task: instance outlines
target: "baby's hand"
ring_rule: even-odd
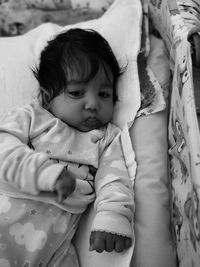
[[[74,192],[76,185],[76,180],[73,174],[68,171],[69,170],[64,169],[63,170],[56,181],[55,184],[54,188],[56,193],[57,193],[57,201],[61,203],[62,202],[70,195]]]
[[[92,232],[90,236],[90,247],[89,249],[90,251],[95,250],[100,253],[104,251],[111,252],[114,250],[117,252],[121,252],[126,249],[127,249],[131,246],[132,240],[131,242],[131,238],[115,234],[105,232],[95,231],[97,232]]]

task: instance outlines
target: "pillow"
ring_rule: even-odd
[[[98,19],[88,21],[62,27],[58,25],[50,23],[43,24],[23,35],[14,37],[1,38],[0,47],[0,54],[1,58],[0,65],[0,93],[1,97],[0,116],[11,108],[28,102],[33,98],[37,96],[37,91],[38,85],[31,71],[39,59],[40,53],[43,48],[49,39],[53,38],[57,34],[70,28],[74,28],[78,27],[85,28],[93,28],[102,34],[110,44],[121,66],[126,66],[126,70],[120,78],[117,89],[120,100],[117,104],[115,110],[114,122],[120,126],[124,124],[128,121],[133,120],[140,105],[140,94],[136,60],[140,46],[141,22],[142,14],[141,9],[141,5],[139,0],[133,2],[129,0],[122,1],[116,0],[103,16]],[[7,50],[9,54],[8,58]]]
[[[135,229],[136,241],[131,267],[145,266],[152,267],[176,267],[176,255],[175,246],[173,245],[170,222],[170,195],[168,165],[168,144],[167,140],[168,118],[168,111],[166,110],[137,118],[130,130],[130,134],[135,154],[137,165],[137,172],[135,182],[135,199],[136,203],[135,222]],[[149,67],[154,74],[160,86],[163,90],[164,97],[167,101],[171,79],[171,74],[167,51],[162,40],[150,35],[150,51],[147,62]]]
[[[135,182],[135,199],[136,203],[135,220],[135,248],[131,267],[147,266],[150,267],[176,267],[176,252],[172,240],[170,221],[170,198],[169,189],[168,158],[167,127],[167,120],[168,116],[167,111],[168,110],[137,118],[130,130],[131,138],[136,157],[137,167],[137,172]]]
[[[38,83],[33,75],[31,70],[35,65],[39,56],[39,50],[47,39],[50,36],[56,33],[61,27],[57,25],[48,23],[50,24],[45,24],[38,27],[24,35],[13,37],[6,37],[0,38],[0,97],[1,101],[0,110],[0,118],[7,112],[11,109],[17,106],[26,104],[32,100],[37,94]]]

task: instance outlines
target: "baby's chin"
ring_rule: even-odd
[[[80,127],[75,127],[78,131],[83,132],[89,132],[93,130],[101,128],[103,126],[93,127],[89,127],[84,126]]]
[[[98,128],[103,124],[101,123],[97,120],[92,121],[86,120],[84,121],[83,121],[76,125],[74,125],[74,129],[75,128],[79,131],[84,132],[88,132]]]
[[[100,124],[96,124],[90,125],[92,124],[86,124],[80,125],[76,127],[73,128],[76,128],[78,131],[83,132],[90,132],[90,131],[99,129],[106,126],[108,123],[98,123]]]

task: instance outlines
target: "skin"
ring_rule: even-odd
[[[87,82],[80,81],[78,76],[75,74],[68,83],[66,90],[52,100],[49,107],[52,114],[59,118],[64,122],[82,132],[87,132],[96,129],[105,125],[111,120],[113,113],[114,106],[113,97],[113,79],[107,78],[112,76],[111,72],[107,69],[107,75],[102,67],[98,72],[94,78]],[[131,239],[127,237],[122,236],[105,232],[100,232],[96,231],[91,233],[90,240],[90,251],[94,250],[100,253],[104,251],[110,252],[112,251],[121,252],[131,246]],[[63,201],[75,190],[76,184],[76,177],[71,173],[65,169],[64,169],[58,178],[55,185],[55,190],[57,193],[59,203]]]

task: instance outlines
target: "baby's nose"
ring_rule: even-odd
[[[99,102],[97,97],[93,95],[91,95],[87,97],[85,105],[85,109],[94,110],[98,110],[99,108]]]

